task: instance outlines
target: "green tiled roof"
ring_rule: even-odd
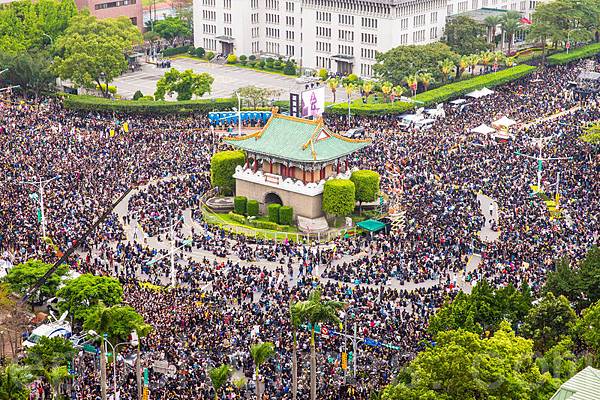
[[[309,120],[274,114],[261,131],[237,138],[232,137],[224,138],[225,142],[244,150],[254,153],[292,161],[312,163],[330,161],[352,153],[368,145],[371,140],[354,140],[334,134],[326,128],[321,120]]]
[[[563,384],[550,400],[598,400],[600,397],[600,370],[588,366]]]

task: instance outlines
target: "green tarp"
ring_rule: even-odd
[[[371,219],[367,219],[369,220],[362,221],[357,223],[357,226],[370,232],[377,232],[385,228],[385,224],[379,221]]]

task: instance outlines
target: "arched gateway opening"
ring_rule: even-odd
[[[265,205],[274,204],[284,205],[283,204],[281,198],[278,194],[272,192],[265,194],[265,199],[264,201]]]

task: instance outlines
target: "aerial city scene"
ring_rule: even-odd
[[[0,1],[0,400],[600,400],[600,0],[6,0]]]

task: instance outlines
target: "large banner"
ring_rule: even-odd
[[[325,102],[325,87],[320,87],[318,88],[309,90],[302,92],[301,96],[302,102],[302,117],[311,117],[315,118],[319,117],[323,114],[324,110]]]

